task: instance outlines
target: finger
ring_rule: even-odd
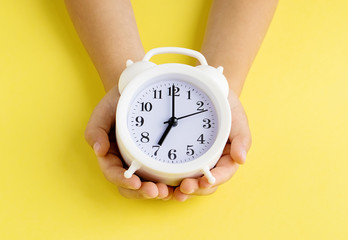
[[[228,155],[223,155],[217,164],[216,167],[211,170],[212,175],[215,177],[216,181],[213,185],[209,183],[207,178],[204,176],[200,179],[199,184],[200,188],[206,189],[218,186],[226,182],[227,181],[234,175],[238,168],[238,164],[232,160],[230,156]]]
[[[144,198],[149,199],[156,198],[158,196],[159,192],[158,188],[156,184],[152,182],[142,182],[142,184],[139,190],[139,191],[142,195]]]
[[[169,191],[168,186],[166,184],[162,183],[156,183],[156,185],[158,189],[158,194],[157,199],[163,199],[167,197],[168,197]]]
[[[185,178],[180,185],[180,191],[185,194],[192,194],[199,189],[199,180],[197,179],[189,178]]]
[[[165,200],[165,201],[169,200],[173,197],[173,193],[174,191],[173,187],[168,187],[168,193],[167,197],[166,197],[161,200]]]
[[[110,153],[103,157],[97,157],[100,167],[106,179],[112,183],[118,186],[129,189],[139,189],[141,186],[141,181],[138,176],[137,177],[134,173],[131,178],[128,179],[124,177],[124,172],[127,171],[123,168],[121,160],[116,156]]]
[[[247,118],[244,109],[237,96],[230,92],[229,98],[232,115],[232,126],[229,138],[231,145],[230,154],[233,160],[238,163],[241,164],[245,163],[247,153],[250,148],[251,144],[251,135]]]
[[[109,143],[108,133],[113,126],[115,122],[116,107],[118,99],[118,95],[115,89],[111,89],[100,102],[94,110],[87,125],[85,132],[85,137],[90,146],[93,148],[97,156],[104,156],[108,151],[110,146]]]
[[[184,179],[181,185],[180,186],[180,191],[185,194],[189,195],[193,195],[200,196],[209,195],[213,193],[217,190],[218,187],[216,186],[212,186],[209,188],[200,188],[200,183],[199,185],[200,179],[200,178],[198,179]]]
[[[108,135],[105,131],[105,130],[95,126],[88,124],[88,125],[85,131],[85,137],[90,146],[92,147],[97,157],[98,156],[105,156],[105,155],[108,151],[110,147],[110,145]]]
[[[124,188],[119,186],[118,189],[119,193],[124,197],[130,199],[144,199],[144,198],[141,193],[137,190],[133,190]]]
[[[251,143],[251,139],[249,140],[247,139],[243,136],[238,136],[233,139],[231,144],[230,155],[233,160],[239,164],[244,164],[246,160],[247,154],[250,148],[250,144],[247,142],[250,141]]]
[[[230,153],[230,149],[231,145],[228,143],[227,143],[224,148],[222,155],[223,156],[224,155],[228,155]]]
[[[216,191],[217,188],[213,189],[206,190],[206,188],[201,189],[200,186],[200,184],[201,178],[185,178],[180,185],[180,191],[185,194],[200,195],[207,195],[212,193]],[[226,144],[225,148],[224,149],[223,154],[222,156],[226,155],[229,156],[230,144]],[[221,179],[215,183],[214,186],[221,184],[222,179]],[[217,167],[222,165],[222,167],[224,166],[224,162],[217,164]],[[214,187],[212,186],[214,185],[211,185],[206,187],[211,188]],[[219,161],[223,161],[225,160],[221,160]],[[215,171],[211,172],[214,173],[214,172]],[[204,182],[206,179],[205,177],[205,179]]]
[[[220,174],[221,170],[219,169],[211,172],[214,175],[218,174],[216,183],[213,185],[209,184],[206,178],[205,177],[199,178],[188,178],[184,179],[178,188],[180,189],[180,192],[175,192],[175,198],[177,198],[182,201],[183,198],[187,198],[182,194],[189,195],[207,195],[211,194],[217,190],[217,186],[228,180],[232,175],[228,177],[226,173],[223,175]],[[226,158],[230,158],[228,154],[230,148],[230,144],[226,144],[226,145],[223,152],[223,159],[220,159],[216,167],[224,168],[226,165],[228,166],[229,165],[224,162],[226,162]],[[203,188],[200,187],[200,181],[202,181]],[[227,168],[226,170],[225,168],[225,172],[228,172]],[[231,164],[234,161],[230,160]],[[208,183],[209,185],[205,184]]]
[[[211,194],[215,192],[216,192],[216,191],[218,188],[218,186],[213,186],[209,188],[199,188],[193,193],[190,195],[201,196],[206,196]]]
[[[131,199],[149,199],[147,198],[143,195],[143,193],[138,190],[126,189],[127,188],[118,187],[119,193],[126,198]]]
[[[183,202],[190,198],[190,195],[185,194],[181,192],[179,187],[178,187],[176,188],[175,189],[173,194],[173,198],[178,201]]]
[[[121,195],[127,198],[132,199],[152,199],[157,197],[158,195],[158,190],[156,184],[152,182],[143,182],[141,188],[137,190],[128,189],[120,187],[118,187],[118,189]]]

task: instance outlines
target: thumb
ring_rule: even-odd
[[[89,122],[85,131],[85,138],[90,146],[92,147],[95,153],[98,157],[105,156],[109,150],[110,146],[109,138],[107,132],[106,134],[105,130],[99,127],[94,125]]]
[[[108,93],[107,93],[94,110],[87,125],[85,132],[85,138],[88,143],[94,150],[96,155],[100,157],[104,156],[108,153],[110,146],[110,142],[108,134],[115,124],[116,107],[118,100],[118,96],[112,93],[113,89]]]
[[[246,160],[246,156],[251,144],[251,138],[247,135],[241,134],[243,135],[239,135],[233,138],[231,144],[230,155],[233,160],[239,164],[244,164]]]
[[[239,101],[235,99],[231,105],[232,117],[232,126],[229,138],[231,143],[230,154],[232,159],[239,164],[245,163],[247,153],[250,148],[252,140],[247,117],[245,113],[244,109],[242,105]]]

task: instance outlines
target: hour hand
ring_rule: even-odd
[[[160,139],[158,143],[158,144],[160,147],[167,136],[169,132],[173,126],[174,125],[169,122],[168,123],[169,123],[163,134]]]
[[[167,121],[168,125],[160,139],[158,143],[159,146],[160,144],[160,147],[167,136],[172,127],[178,126],[177,125],[177,118],[173,117],[172,117]]]
[[[186,115],[185,115],[174,119],[178,120],[192,116],[198,114],[208,111],[207,109],[205,110],[204,110],[193,113]],[[166,124],[170,122],[170,120],[165,122],[163,123]]]

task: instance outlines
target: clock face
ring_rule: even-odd
[[[218,118],[214,105],[208,96],[200,89],[190,83],[173,78],[167,78],[164,80],[159,80],[143,88],[133,99],[128,112],[127,123],[128,130],[132,139],[141,151],[152,158],[161,162],[173,164],[183,163],[191,161],[203,155],[213,144],[216,138],[218,127]]]

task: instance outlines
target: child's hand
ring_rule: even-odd
[[[107,93],[97,106],[93,112],[90,119],[85,132],[85,137],[87,141],[93,148],[97,157],[100,167],[107,180],[116,185],[122,195],[128,198],[141,199],[162,199],[166,200],[171,198],[174,189],[162,183],[143,182],[134,174],[130,179],[126,179],[123,175],[125,171],[117,145],[115,137],[115,120],[116,108],[119,97],[117,86],[115,86]]]
[[[210,170],[216,179],[216,183],[213,185],[209,184],[207,178],[204,176],[200,178],[188,178],[183,180],[180,186],[175,189],[173,197],[180,201],[184,201],[193,195],[208,195],[216,191],[217,187],[221,184],[229,180],[233,176],[237,169],[239,164],[243,164],[245,161],[247,152],[251,145],[251,136],[247,118],[244,110],[237,96],[231,90],[229,94],[229,99],[232,115],[232,126],[229,138],[229,141],[226,145],[223,154],[214,169]]]

